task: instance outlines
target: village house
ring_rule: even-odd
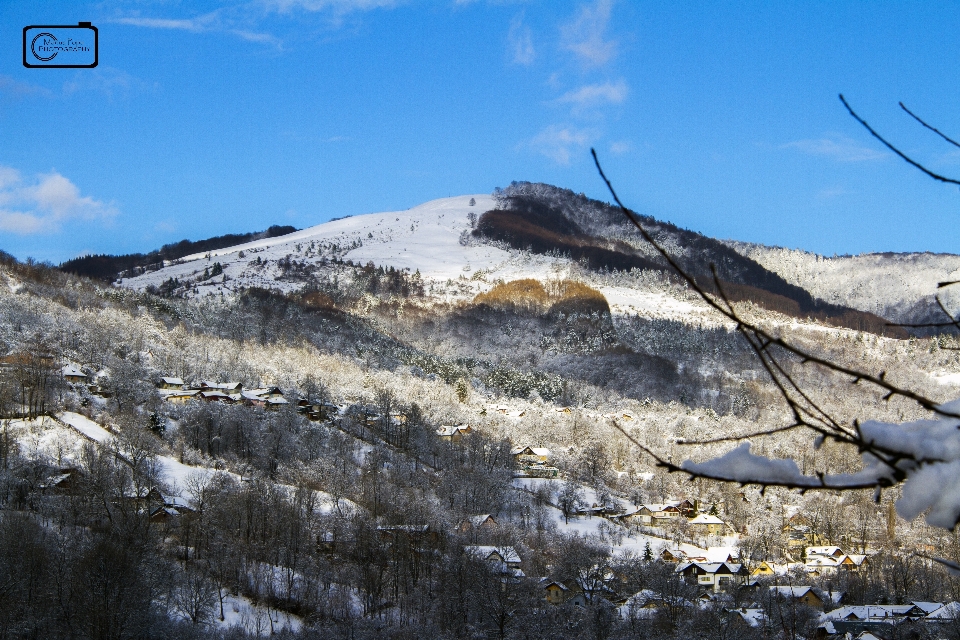
[[[698,509],[696,504],[687,499],[683,499],[673,504],[678,510],[683,517],[692,518],[697,515]]]
[[[787,548],[805,547],[811,545],[823,545],[827,540],[824,536],[814,531],[808,518],[799,512],[792,515],[784,524],[781,531],[788,536]]]
[[[642,504],[634,511],[626,513],[621,516],[621,520],[628,524],[636,524],[652,526],[661,526],[667,520],[681,517],[681,511],[679,507],[674,504],[667,503],[663,504],[650,503],[652,504]]]
[[[675,570],[689,582],[694,583],[703,588],[710,589],[717,592],[728,586],[738,586],[744,584],[747,578],[747,570],[740,564],[691,562],[679,563]]]
[[[570,593],[569,589],[562,583],[544,577],[540,582],[540,588],[544,593],[544,598],[549,604],[558,605],[563,603]]]
[[[823,599],[809,586],[771,586],[770,590],[775,597],[785,600],[791,600],[797,603],[819,609],[823,609],[824,605]]]
[[[285,406],[289,404],[289,401],[282,397],[267,397],[265,403],[265,408],[269,410],[278,410]]]
[[[784,575],[795,569],[803,569],[804,565],[801,563],[775,563],[768,561],[761,561],[750,573],[751,577],[761,577],[777,575]]]
[[[620,617],[624,619],[650,619],[654,618],[658,610],[664,608],[675,609],[679,608],[690,609],[696,606],[696,602],[678,595],[666,595],[650,589],[644,589],[626,599],[619,608]]]
[[[925,607],[917,606],[917,603],[899,605],[879,605],[843,606],[821,616],[818,633],[823,632],[821,636],[851,634],[862,634],[868,630],[878,633],[880,637],[887,637],[894,626],[904,622],[924,620],[928,617],[927,608],[941,603],[924,603]]]
[[[492,515],[488,514],[476,515],[465,518],[459,523],[456,529],[459,533],[476,532],[489,532],[497,529],[499,525]]]
[[[861,554],[846,554],[840,547],[832,546],[815,546],[805,548],[806,561],[803,568],[810,574],[816,576],[834,573],[839,570],[858,571],[868,562],[868,556]]]
[[[552,453],[548,448],[524,446],[511,449],[511,454],[519,465],[527,465],[539,463],[542,464],[548,462],[552,457]]]
[[[486,561],[500,563],[512,569],[518,569],[521,563],[521,559],[519,555],[512,546],[469,545],[464,547],[464,551],[469,554]]]
[[[195,399],[200,392],[196,390],[185,390],[183,391],[174,391],[164,396],[166,401],[175,403],[182,404]]]
[[[540,464],[533,464],[525,468],[525,473],[528,477],[551,478],[558,478],[560,474],[559,468],[553,466]]]
[[[65,467],[58,470],[58,472],[48,478],[38,486],[44,494],[61,495],[76,495],[80,493],[82,489],[82,483],[83,477],[79,469],[72,467]]]
[[[243,389],[242,383],[236,382],[219,383],[208,381],[201,381],[200,388],[201,391],[220,391],[227,395],[234,394],[238,394],[242,393]]]
[[[272,386],[274,387],[266,387],[247,390],[244,392],[264,399],[273,398],[283,398],[283,393],[278,387]]]
[[[77,383],[85,383],[87,379],[87,375],[82,372],[77,366],[70,364],[61,368],[61,373],[65,381],[72,384]]]
[[[687,561],[687,554],[681,549],[672,549],[664,548],[660,555],[661,560],[666,563],[675,563]]]
[[[707,514],[699,514],[687,522],[695,534],[713,536],[726,535],[734,532],[730,526],[718,517]]]
[[[470,434],[473,430],[468,424],[454,425],[444,425],[437,429],[436,433],[440,438],[442,440],[453,443],[459,443],[464,435]]]
[[[162,377],[158,384],[158,388],[162,390],[179,391],[184,389],[185,383],[181,378],[175,377]]]
[[[235,401],[229,395],[219,390],[206,390],[204,391],[199,391],[196,397],[208,402],[222,402],[230,404]]]
[[[747,625],[754,628],[762,628],[766,623],[766,616],[765,611],[761,608],[754,608],[742,607],[738,609],[725,609],[729,614],[740,620]]]

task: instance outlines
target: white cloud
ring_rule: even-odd
[[[0,209],[0,231],[18,234],[19,235],[27,235],[42,232],[46,226],[40,218],[36,216],[22,212]]]
[[[247,41],[273,45],[279,48],[283,45],[280,39],[270,34],[239,29],[235,29],[230,31],[233,34]]]
[[[526,66],[532,64],[535,58],[535,51],[532,40],[531,30],[523,24],[523,14],[521,13],[512,20],[508,34],[508,41],[511,55],[514,63]]]
[[[582,5],[575,19],[570,23],[561,27],[561,41],[564,48],[574,53],[583,65],[589,67],[597,67],[604,66],[617,55],[617,41],[608,39],[606,33],[612,12],[613,0],[597,0],[593,3]]]
[[[221,8],[192,18],[179,19],[133,17],[118,18],[111,21],[117,23],[146,28],[180,30],[197,33],[215,31],[230,33],[247,41],[270,44],[280,47],[280,40],[273,35],[243,28],[232,28],[241,24],[246,24],[250,20],[245,20],[235,11],[231,11],[227,8]]]
[[[574,109],[581,109],[595,107],[607,104],[620,104],[625,100],[628,93],[628,88],[624,80],[620,80],[615,83],[592,84],[583,86],[575,90],[568,92],[559,98],[557,102],[575,105]]]
[[[864,146],[849,138],[841,136],[836,138],[807,139],[791,142],[781,145],[780,149],[796,149],[806,154],[831,158],[843,162],[856,162],[882,160],[890,155],[871,147]]]
[[[822,189],[817,192],[817,198],[821,200],[828,200],[854,194],[854,192],[842,186],[831,187]]]
[[[117,93],[124,94],[131,91],[146,91],[149,87],[148,83],[122,70],[107,66],[101,66],[91,70],[87,69],[75,73],[72,79],[64,82],[63,87],[63,92],[68,95],[81,91],[93,91],[101,93],[111,98]]]
[[[41,174],[27,181],[14,168],[0,166],[0,230],[23,235],[58,231],[61,222],[72,219],[95,220],[113,217],[118,213],[115,207],[87,196],[82,196],[78,187],[59,173]]]
[[[184,30],[198,32],[206,29],[207,25],[201,18],[189,19],[177,19],[145,18],[130,17],[114,19],[114,22],[133,26],[150,28]]]
[[[627,153],[632,150],[633,146],[629,141],[615,141],[610,144],[610,152],[616,155],[621,155]]]
[[[359,11],[367,11],[379,8],[389,8],[398,4],[397,0],[263,0],[263,5],[268,9],[276,10],[281,13],[286,13],[296,10],[300,10],[310,12],[329,11],[339,14],[344,14]]]
[[[584,152],[596,136],[592,131],[582,130],[567,126],[551,125],[544,129],[524,145],[549,158],[560,165],[569,165],[572,157],[576,153]]]
[[[0,75],[0,95],[10,95],[20,97],[31,95],[40,95],[46,97],[50,97],[53,95],[51,91],[41,86],[25,82],[19,81],[10,76],[4,75]]]

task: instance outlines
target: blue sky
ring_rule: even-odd
[[[806,249],[827,255],[876,251],[960,252],[960,190],[935,183],[890,154],[848,115],[836,96],[841,92],[869,122],[930,169],[960,177],[960,150],[940,141],[899,110],[898,100],[955,138],[960,130],[960,5],[927,3],[569,2],[330,0],[252,0],[212,2],[116,1],[0,3],[0,248],[18,256],[58,262],[83,253],[146,251],[176,240],[263,229],[272,224],[310,226],[338,216],[406,208],[437,197],[487,192],[516,180],[543,181],[609,201],[588,154],[594,145],[625,201],[638,211],[717,237]],[[91,20],[100,30],[100,66],[95,69],[25,69],[21,63],[21,28],[29,24],[65,24]]]

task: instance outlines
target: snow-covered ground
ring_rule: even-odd
[[[557,530],[569,535],[577,535],[584,537],[603,538],[610,544],[612,553],[619,555],[631,554],[642,557],[648,544],[653,554],[657,556],[665,549],[680,549],[691,557],[708,557],[711,553],[706,549],[691,544],[674,542],[668,539],[632,531],[606,518],[598,516],[584,516],[565,518],[561,510],[555,506],[547,505],[547,511],[556,526]],[[555,479],[533,478],[515,478],[513,482],[514,486],[534,493],[540,488],[545,487],[555,495],[564,481]],[[598,497],[593,489],[585,485],[580,485],[584,503],[591,504],[598,502]],[[718,541],[726,548],[732,549],[738,547],[736,537],[727,537]],[[634,506],[624,499],[614,498],[615,502],[628,509]],[[618,540],[610,540],[614,536]],[[611,536],[611,531],[617,535]]]
[[[98,423],[80,414],[69,412],[57,413],[58,421],[43,418],[31,421],[13,421],[12,426],[24,435],[19,439],[31,452],[41,454],[62,466],[79,463],[83,440],[90,440],[102,444],[108,444],[114,435]],[[161,479],[168,489],[188,501],[194,499],[189,490],[194,478],[205,480],[217,473],[223,473],[239,481],[240,475],[206,466],[187,465],[168,455],[157,455],[156,460]],[[334,498],[329,493],[317,490],[315,494],[318,513],[332,513],[336,508]],[[340,510],[352,511],[359,508],[356,504],[349,500],[342,498],[340,502]],[[288,490],[291,497],[295,492],[295,488],[282,484],[277,486]]]
[[[649,318],[679,320],[692,324],[699,324],[705,327],[720,326],[724,324],[721,317],[700,300],[682,300],[670,294],[669,290],[659,291],[651,291],[627,287],[595,286],[607,300],[613,315],[639,316]]]
[[[241,627],[249,634],[261,637],[267,637],[285,630],[295,633],[302,631],[303,622],[300,618],[292,614],[260,605],[241,595],[227,594],[224,599],[223,607],[224,621],[219,620],[220,609],[219,601],[215,607],[214,616],[211,622],[213,626],[224,629],[235,627]]]

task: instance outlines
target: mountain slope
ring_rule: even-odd
[[[516,183],[497,193],[498,209],[483,214],[473,235],[539,253],[558,254],[580,262],[593,270],[653,269],[673,272],[666,261],[647,246],[617,208],[572,192],[543,184]],[[722,242],[650,217],[642,217],[642,223],[688,274],[693,275],[704,289],[713,290],[715,286],[710,266],[715,266],[726,295],[733,301],[751,301],[771,310],[797,317],[813,317],[840,326],[905,337],[901,329],[887,327],[883,318],[822,300],[751,259],[737,252]]]
[[[942,322],[945,318],[935,302],[934,295],[939,294],[949,308],[955,308],[960,299],[960,292],[950,287],[937,291],[938,282],[960,280],[960,256],[951,254],[913,253],[878,253],[836,257],[826,257],[808,252],[734,241],[727,241],[730,247],[783,277],[786,281],[810,291],[814,295],[834,304],[840,304],[880,315],[896,322]]]

